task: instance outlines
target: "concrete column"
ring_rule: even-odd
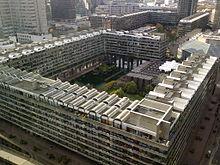
[[[122,57],[122,67],[124,70],[125,66],[125,59],[126,58]]]
[[[139,66],[139,59],[136,59],[136,66]]]
[[[140,60],[140,66],[142,64],[142,60]]]
[[[121,70],[121,57],[119,55],[119,67]]]
[[[127,71],[131,70],[130,69],[130,60],[131,59],[127,58]]]
[[[131,60],[131,69],[133,69],[134,61],[133,57]]]
[[[117,56],[114,56],[114,65],[117,65]]]

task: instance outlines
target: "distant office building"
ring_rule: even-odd
[[[52,23],[52,15],[51,4],[51,0],[46,0],[46,11],[48,24],[51,25]]]
[[[0,39],[0,52],[5,51],[12,49],[15,49],[16,47],[16,37],[11,37],[7,39]]]
[[[0,33],[5,37],[10,35],[14,35],[17,33],[27,33],[44,34],[48,32],[47,19],[46,8],[46,4],[45,0],[22,0],[24,1],[16,0],[0,0]]]
[[[220,28],[220,0],[216,0],[216,5],[214,19],[214,23],[213,28]]]
[[[52,39],[52,35],[51,34],[41,35],[26,34],[22,33],[17,33],[17,41],[20,43],[28,43],[35,42],[39,43],[37,42],[42,42],[47,41]]]
[[[104,5],[105,4],[104,0],[90,0],[90,9],[91,13],[94,13],[97,6],[100,5]]]
[[[161,5],[165,3],[165,0],[155,0],[155,4],[160,6]]]
[[[178,5],[178,11],[180,19],[191,15],[195,13],[196,13],[197,5],[198,0],[179,0]]]
[[[194,14],[188,17],[186,17],[180,20],[179,24],[178,25],[178,31],[179,35],[184,35],[184,34],[189,32],[193,30],[194,29],[200,28],[202,29],[206,27],[207,27],[207,26],[209,22],[209,18],[210,14],[208,13],[197,13],[195,14]]]
[[[94,13],[99,14],[116,15],[123,15],[131,13],[135,13],[140,11],[140,5],[137,3],[125,3],[115,2],[117,3],[113,3],[105,5],[100,5],[96,8],[96,12]]]
[[[88,0],[77,0],[76,7],[76,14],[80,16],[88,16],[90,14],[91,2]]]
[[[75,21],[76,15],[76,0],[52,0],[51,2],[52,18],[53,20],[64,21]]]

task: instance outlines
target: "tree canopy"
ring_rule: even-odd
[[[159,23],[157,23],[156,26],[156,28],[159,33],[163,33],[164,32],[164,28],[163,25],[162,25]]]
[[[131,94],[136,94],[137,92],[137,86],[135,82],[133,81],[126,83],[124,89],[126,93]]]
[[[120,88],[118,89],[111,94],[115,94],[119,96],[120,97],[124,97],[125,95],[125,94],[122,88]]]

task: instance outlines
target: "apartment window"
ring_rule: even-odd
[[[136,134],[136,130],[135,130],[131,128],[127,127],[127,129],[126,130],[131,133]]]

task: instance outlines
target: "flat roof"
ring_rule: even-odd
[[[116,119],[120,121],[122,125],[146,133],[155,137],[161,136],[168,140],[169,138],[169,132],[180,114],[184,111],[189,102],[205,78],[209,71],[215,63],[217,59],[216,57],[205,56],[200,54],[194,54],[186,59],[186,61],[179,65],[177,69],[173,71],[152,91],[145,98],[140,101],[132,101],[125,97],[121,98],[114,94],[110,95],[105,92],[99,92],[94,89],[89,89],[85,86],[80,86],[76,84],[71,84],[68,82],[62,82],[59,80],[54,80],[45,78],[38,74],[24,71],[3,65],[0,65],[0,85],[6,86],[10,86],[10,88],[15,89],[34,96],[34,99],[38,97],[55,105],[55,106],[66,107],[88,114],[96,115],[98,117],[104,117],[108,120],[113,122]]]
[[[209,13],[207,12],[205,13],[197,13],[192,15],[188,17],[186,17],[180,20],[180,23],[191,23],[200,19],[204,17],[209,16]]]

